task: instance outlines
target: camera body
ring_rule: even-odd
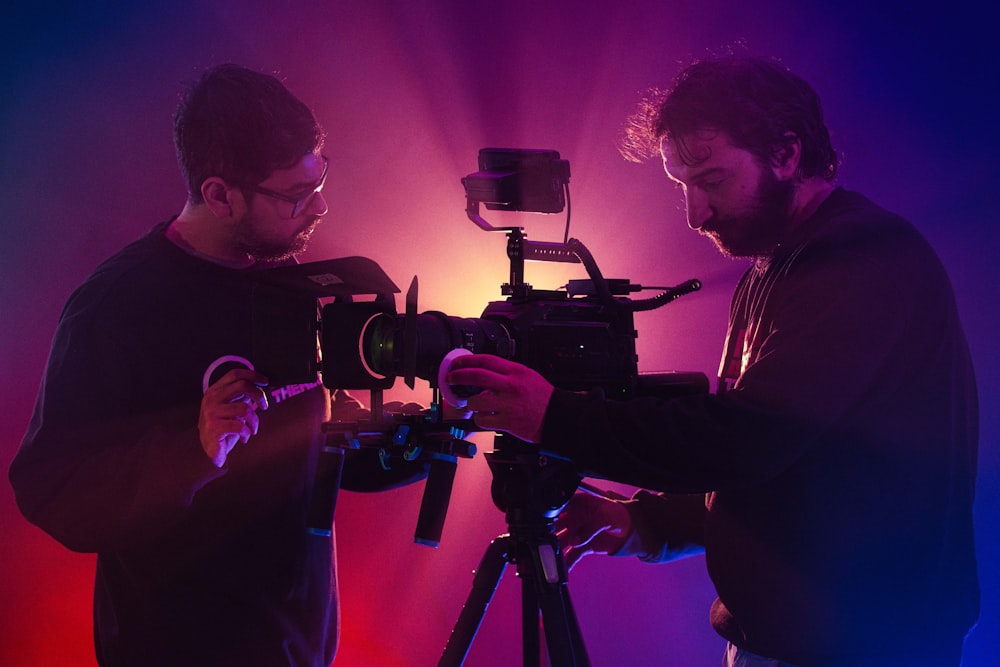
[[[602,389],[608,396],[625,397],[633,395],[638,375],[633,318],[626,301],[606,301],[593,296],[573,297],[566,291],[532,291],[488,304],[480,318],[461,318],[434,311],[397,315],[386,302],[332,303],[322,308],[323,358],[337,360],[324,368],[323,380],[330,388],[377,389],[390,387],[396,377],[403,376],[412,387],[413,377],[423,378],[435,387],[441,361],[452,349],[463,348],[475,353],[494,354],[532,367],[557,387],[573,390]]]

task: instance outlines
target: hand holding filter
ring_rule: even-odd
[[[456,358],[472,354],[467,348],[456,348],[447,353],[442,360],[438,372],[438,384],[443,400],[456,409],[463,409],[467,407],[468,398],[483,391],[480,387],[461,385],[450,385],[445,381],[451,369],[451,365]]]

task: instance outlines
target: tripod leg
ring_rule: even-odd
[[[591,667],[583,640],[581,630],[570,600],[568,590],[564,583],[556,587],[552,587],[543,594],[540,600],[541,612],[552,667]]]
[[[521,598],[522,608],[522,667],[540,667],[541,646],[540,641],[540,611],[538,601],[538,593],[534,583],[530,578],[522,577],[522,594]]]
[[[582,637],[582,633],[569,596],[565,562],[553,537],[551,541],[543,541],[532,546],[532,578],[534,582],[534,602],[537,614],[540,608],[551,667],[589,667],[590,663]]]
[[[438,664],[439,667],[460,667],[464,662],[469,650],[482,622],[487,608],[493,597],[509,561],[511,539],[509,535],[501,535],[493,540],[485,552],[475,573],[472,588]]]

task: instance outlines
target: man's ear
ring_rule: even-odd
[[[209,177],[202,183],[201,191],[205,204],[217,218],[232,218],[240,214],[246,205],[241,190],[230,186],[220,177]]]
[[[794,177],[798,170],[801,159],[802,146],[799,138],[793,131],[784,133],[783,142],[772,151],[771,166],[776,177],[780,180],[787,180]]]

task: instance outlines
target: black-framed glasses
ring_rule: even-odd
[[[315,187],[308,191],[297,196],[289,195],[256,185],[240,183],[236,184],[239,187],[260,194],[291,203],[293,206],[290,215],[286,218],[291,219],[296,217],[311,204],[316,195],[320,193],[324,187],[328,171],[328,158],[322,155],[323,166],[321,176]]]

